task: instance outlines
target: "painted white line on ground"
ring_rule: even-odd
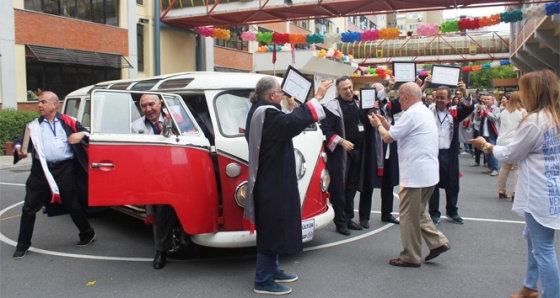
[[[82,259],[101,260],[123,261],[144,262],[150,262],[154,260],[152,258],[124,257],[119,257],[103,256],[69,253],[65,253],[48,250],[37,248],[32,246],[28,251],[49,255]],[[310,251],[328,248],[353,242],[372,236],[390,228],[395,225],[390,223],[379,228],[366,233],[362,234],[342,240],[320,245],[303,248],[303,251]],[[472,218],[464,217],[465,220],[476,221],[502,223],[507,223],[524,224],[524,221],[502,220],[494,219]],[[10,239],[0,232],[0,241],[15,247],[17,245],[16,241]],[[3,214],[19,205],[23,204],[23,200],[0,211],[0,218],[2,218]],[[19,184],[5,183],[1,182],[0,184],[8,185],[25,186],[24,184]],[[372,211],[372,213],[380,214],[380,211]],[[444,215],[442,218],[446,218]]]
[[[15,186],[23,186],[24,188],[25,184],[13,183],[0,182],[0,185],[4,185]]]

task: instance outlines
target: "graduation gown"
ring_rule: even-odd
[[[382,176],[378,171],[379,167],[376,156],[377,153],[375,149],[375,134],[378,134],[377,129],[372,127],[371,125],[365,125],[365,137],[364,141],[365,147],[365,155],[363,159],[364,169],[364,176],[363,180],[364,184],[364,189],[373,188],[381,188],[383,178],[390,179],[390,183],[393,187],[399,184],[398,154],[397,151],[397,142],[394,142],[390,145],[384,142],[383,143],[384,174]],[[380,110],[380,114],[392,120],[390,124],[394,125],[394,120],[393,115],[402,112],[401,107],[397,99],[389,100],[384,109]],[[385,160],[388,148],[389,148],[389,159]],[[385,169],[386,165],[390,167],[390,169]]]
[[[69,144],[74,154],[73,164],[79,200],[84,208],[88,206],[87,200],[88,196],[88,176],[87,172],[88,168],[88,155],[84,147],[87,143],[88,138],[87,137],[77,144]],[[86,128],[81,125],[81,123],[74,118],[63,114],[57,113],[55,117],[60,121],[61,125],[65,132],[67,137],[76,132],[88,132]],[[53,216],[66,213],[65,209],[62,205],[49,203],[45,205],[48,216]],[[31,171],[33,172],[42,171],[42,167],[38,158],[35,157],[35,152],[33,149],[33,141],[29,141],[28,151],[31,151],[32,161]],[[13,154],[13,163],[16,164],[21,158],[16,150]],[[14,141],[14,145],[22,143],[23,139],[23,134]],[[44,117],[40,116],[38,119],[39,123],[43,123]]]
[[[254,210],[254,221],[257,234],[257,252],[268,254],[282,254],[299,252],[303,249],[301,223],[301,205],[296,174],[294,148],[292,138],[300,134],[307,127],[318,120],[313,105],[308,103],[296,108],[289,114],[282,112],[279,105],[260,100],[252,104],[247,120],[245,137],[248,141],[250,155],[249,160],[250,169],[249,173],[248,202],[249,206],[245,207],[245,217]],[[260,129],[252,127],[252,121],[253,115],[258,108],[264,106],[272,107],[264,111],[264,122],[255,121],[254,125],[262,125],[262,135],[256,139],[254,134]],[[252,152],[258,152],[258,163],[252,160]],[[251,171],[256,171],[256,177],[253,177],[255,185],[251,185]],[[316,107],[321,108],[315,100]],[[253,208],[249,205],[254,203]]]

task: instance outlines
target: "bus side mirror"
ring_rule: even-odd
[[[172,132],[172,122],[170,117],[165,117],[164,119],[163,126],[163,130],[162,135],[167,138],[169,138]]]

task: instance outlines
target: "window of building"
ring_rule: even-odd
[[[300,27],[305,29],[309,29],[309,21],[307,20],[299,20],[301,21],[296,21],[295,24],[296,25]]]
[[[144,71],[144,26],[141,24],[137,24],[137,63],[138,61],[137,69],[140,73]]]
[[[139,5],[143,5],[143,0],[136,0],[136,3]]]
[[[315,33],[321,34],[332,33],[333,29],[333,25],[331,21],[327,19],[318,19],[316,20],[315,21]]]
[[[406,25],[399,25],[397,26],[400,31],[404,31],[406,29],[405,26]]]
[[[214,43],[216,46],[220,46],[228,48],[235,49],[243,51],[248,51],[248,42],[241,39],[241,34],[244,32],[249,30],[249,26],[234,26],[236,27],[231,27],[225,28],[230,30],[230,39],[214,39]]]
[[[26,81],[28,90],[36,91],[39,89],[53,91],[62,99],[71,92],[80,88],[103,81],[112,80],[117,80],[121,78],[120,69],[93,67],[82,65],[69,65],[54,63],[47,63],[35,61],[28,61],[26,64]]]
[[[26,9],[50,14],[63,16],[85,20],[109,25],[118,26],[118,14],[119,0],[24,0],[24,8]]]

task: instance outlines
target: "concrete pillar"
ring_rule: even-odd
[[[136,1],[127,1],[128,19],[128,59],[132,67],[128,69],[128,77],[131,79],[137,78],[138,74],[138,64],[137,41],[137,26],[136,5]]]
[[[13,0],[0,0],[0,22],[0,69],[1,99],[3,108],[17,108],[16,76],[15,53],[15,30],[14,11]]]

